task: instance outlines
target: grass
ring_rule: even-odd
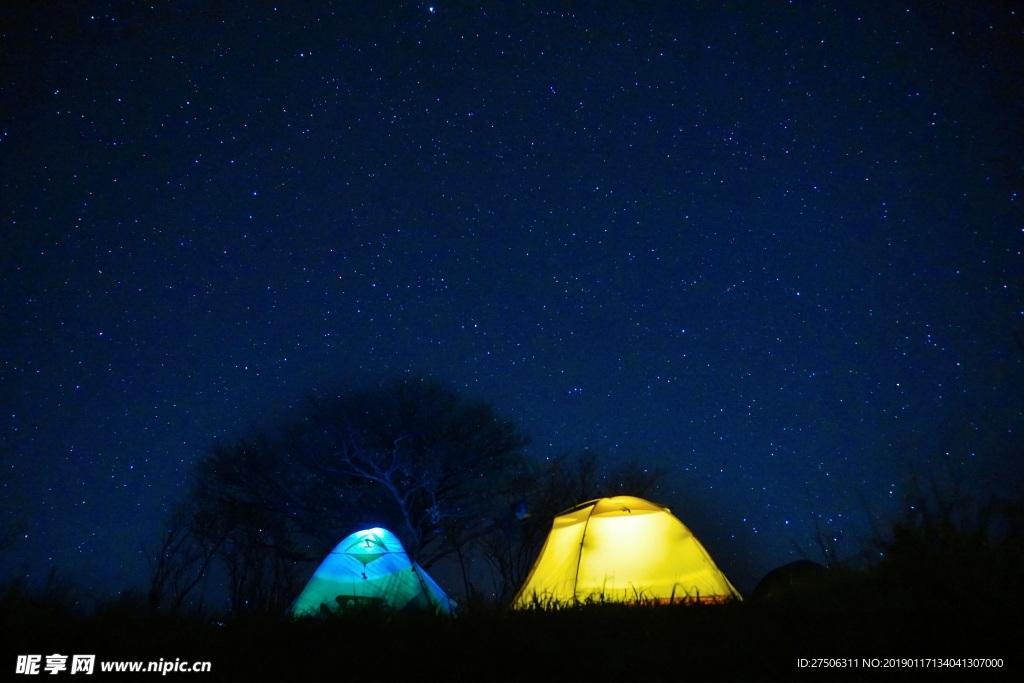
[[[881,560],[869,569],[808,571],[762,595],[722,604],[671,604],[638,598],[633,605],[594,599],[577,604],[538,601],[528,609],[512,610],[476,601],[456,617],[427,614],[397,614],[373,605],[328,618],[292,620],[270,615],[249,615],[209,619],[152,615],[130,600],[108,601],[88,616],[75,609],[67,590],[49,595],[31,595],[12,583],[0,597],[0,625],[5,666],[12,667],[18,654],[96,654],[98,660],[210,660],[213,668],[202,680],[285,679],[324,674],[333,678],[504,681],[577,679],[584,676],[643,678],[647,680],[788,680],[798,673],[798,658],[974,657],[1002,658],[1009,668],[1024,637],[1021,615],[1024,602],[1024,545],[1020,509],[1015,507],[997,538],[962,526],[942,512],[899,521],[879,548]],[[827,672],[828,679],[870,680],[879,672],[862,669]]]
[[[10,667],[16,654],[96,654],[100,660],[211,660],[214,669],[203,680],[238,680],[245,676],[280,678],[316,674],[397,677],[443,677],[449,680],[549,680],[571,675],[643,675],[653,680],[674,679],[685,673],[697,678],[741,677],[759,679],[790,678],[798,657],[932,657],[967,656],[1011,658],[1023,634],[1017,625],[1020,605],[997,601],[930,604],[913,591],[904,599],[890,577],[854,574],[766,603],[749,601],[715,605],[590,603],[513,611],[496,607],[479,607],[456,618],[425,614],[398,615],[367,609],[328,619],[289,620],[260,614],[214,622],[186,618],[154,617],[124,609],[83,616],[46,606],[15,591],[3,597],[4,650]]]

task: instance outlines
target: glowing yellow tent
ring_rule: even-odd
[[[514,599],[513,606],[519,608],[535,605],[567,604],[594,599],[617,602],[674,601],[722,602],[730,598],[740,599],[739,593],[715,564],[703,546],[685,526],[664,507],[636,497],[618,496],[583,503],[557,516],[545,544],[526,581]]]

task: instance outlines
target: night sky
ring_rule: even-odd
[[[1013,2],[682,1],[671,3],[407,3],[7,2],[0,11],[0,412],[2,416],[2,530],[18,533],[0,553],[0,578],[43,582],[51,566],[97,595],[144,584],[148,575],[139,543],[156,544],[166,508],[185,491],[191,466],[214,443],[286,421],[310,394],[408,372],[439,378],[519,423],[539,459],[567,449],[596,449],[608,462],[631,458],[667,470],[659,498],[690,526],[741,591],[774,566],[816,553],[815,528],[837,536],[846,555],[899,508],[913,476],[954,480],[977,496],[1020,494],[1024,429],[1024,10]]]

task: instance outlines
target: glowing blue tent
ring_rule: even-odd
[[[354,533],[344,539],[324,560],[289,609],[293,616],[317,615],[327,612],[343,611],[347,608],[363,604],[381,604],[396,611],[425,610],[452,613],[456,606],[418,564],[412,561],[395,535],[383,528],[373,528]]]

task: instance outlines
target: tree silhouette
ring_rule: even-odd
[[[208,569],[218,554],[223,538],[204,533],[199,529],[202,517],[198,515],[197,499],[190,495],[177,502],[166,517],[159,547],[153,551],[142,544],[142,550],[150,569],[150,583],[146,596],[146,603],[151,613],[164,611],[175,613],[182,609],[193,592],[202,582]]]
[[[299,587],[297,564],[314,558],[310,550],[311,536],[305,533],[311,511],[300,504],[307,496],[309,477],[298,468],[286,443],[263,436],[239,440],[233,444],[216,444],[208,455],[196,464],[194,477],[195,483],[189,495],[193,512],[190,527],[197,540],[206,547],[215,548],[228,580],[228,604],[233,611],[250,610],[259,611],[283,608],[295,595]]]
[[[260,435],[217,446],[194,467],[194,485],[182,507],[190,519],[175,518],[152,565],[153,603],[176,598],[182,586],[191,591],[190,570],[208,569],[202,549],[214,549],[227,578],[229,607],[234,611],[281,609],[299,591],[301,563],[317,561],[342,537],[358,527],[386,526],[400,537],[409,554],[425,567],[454,552],[462,562],[476,540],[492,531],[509,478],[523,470],[522,449],[528,440],[513,422],[499,418],[491,405],[466,398],[451,387],[433,379],[406,376],[386,384],[313,399],[301,417],[283,428],[279,436]]]
[[[410,555],[425,567],[460,548],[489,529],[487,521],[496,512],[495,493],[523,464],[521,449],[529,442],[514,423],[499,418],[490,404],[469,400],[447,385],[432,379],[406,376],[388,385],[315,401],[311,415],[300,425],[297,441],[306,466],[342,490],[351,489],[377,493],[377,512],[389,518]]]

